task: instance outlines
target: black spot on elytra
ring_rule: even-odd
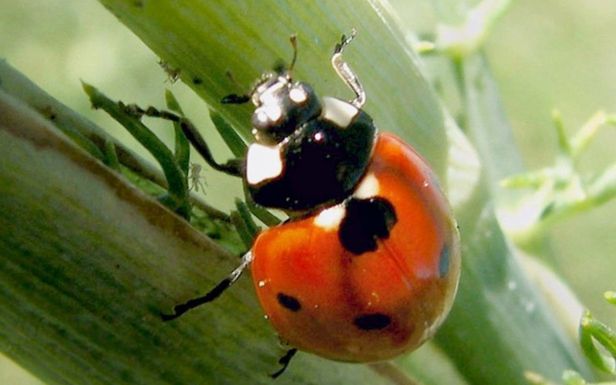
[[[360,329],[368,331],[373,330],[379,330],[385,328],[391,324],[391,318],[385,314],[379,313],[371,313],[358,316],[353,321],[356,327]]]
[[[297,312],[297,311],[301,310],[301,304],[298,299],[292,296],[291,296],[281,292],[277,294],[277,299],[280,305],[293,312]]]
[[[390,231],[397,221],[395,210],[392,204],[384,198],[378,197],[372,197],[374,198],[362,199],[351,198],[346,204],[346,213],[340,225],[338,235],[343,247],[354,254],[359,255],[368,251],[373,251],[377,249],[377,239],[388,239]]]
[[[441,250],[439,257],[439,277],[442,278],[446,276],[448,274],[450,262],[450,249],[447,244],[444,244]]]

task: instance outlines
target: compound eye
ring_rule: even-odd
[[[296,104],[302,104],[306,102],[308,98],[308,94],[306,90],[300,85],[295,85],[289,92],[289,97],[292,102]]]
[[[265,129],[270,123],[269,119],[266,113],[263,109],[259,108],[254,111],[252,118],[252,125],[254,129],[260,130]]]
[[[280,132],[280,125],[284,120],[283,112],[280,106],[276,104],[265,104],[255,110],[252,117],[253,133],[258,142],[265,144],[273,144],[277,143],[284,138],[284,133]]]

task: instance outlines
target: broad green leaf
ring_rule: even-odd
[[[270,384],[271,380],[267,374],[277,369],[276,362],[282,350],[257,305],[249,279],[242,279],[234,289],[214,304],[172,322],[162,323],[159,312],[170,310],[173,305],[212,286],[235,266],[237,260],[155,201],[137,190],[114,172],[67,140],[58,130],[20,102],[2,93],[0,100],[0,288],[0,348],[48,384],[175,384],[200,383],[223,384]],[[301,384],[389,382],[368,367],[336,364],[303,354],[279,383]]]
[[[167,63],[180,71],[180,78],[194,89],[215,110],[248,137],[250,129],[250,106],[221,105],[220,100],[228,94],[247,92],[261,73],[271,70],[276,62],[290,63],[292,50],[289,38],[292,33],[297,35],[299,50],[298,61],[294,70],[295,78],[310,82],[320,94],[351,98],[352,94],[335,74],[330,64],[330,56],[341,35],[356,29],[359,35],[344,53],[346,58],[364,84],[368,97],[365,109],[372,115],[381,130],[397,133],[410,140],[430,162],[440,175],[444,175],[447,151],[442,117],[437,102],[416,67],[413,56],[403,42],[403,38],[393,25],[386,23],[369,3],[349,0],[316,2],[297,1],[239,2],[182,1],[166,2],[104,0],[100,1]],[[228,71],[233,75],[235,83],[227,76]]]
[[[454,76],[461,103],[460,119],[465,133],[473,145],[480,162],[481,178],[472,195],[465,201],[456,201],[454,208],[460,227],[463,244],[463,270],[458,298],[451,315],[441,331],[435,337],[436,343],[454,362],[467,381],[474,384],[524,384],[524,371],[535,371],[557,381],[565,369],[574,368],[590,376],[589,368],[574,340],[567,333],[565,320],[557,319],[543,297],[530,282],[515,250],[500,229],[494,210],[504,197],[498,183],[502,178],[521,169],[521,161],[513,142],[511,130],[504,113],[493,77],[482,52],[466,52],[467,56],[444,58],[454,70]],[[471,5],[455,1],[444,0],[437,2],[440,22],[454,24],[464,22]],[[451,170],[462,169],[473,159],[470,154],[466,157],[452,157]],[[457,187],[450,180],[449,189],[453,195]],[[488,0],[483,3],[497,3]]]

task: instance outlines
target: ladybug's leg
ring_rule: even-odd
[[[366,97],[365,92],[358,78],[351,68],[342,58],[342,53],[344,49],[353,39],[356,35],[355,29],[353,29],[350,36],[342,35],[340,43],[336,44],[331,60],[332,65],[338,75],[355,94],[356,98],[349,102],[360,110],[365,103]]]
[[[221,99],[221,103],[224,104],[242,104],[246,103],[250,100],[250,96],[247,94],[237,95],[239,94],[229,94]]]
[[[197,151],[210,166],[214,169],[233,176],[242,177],[243,160],[239,159],[234,159],[230,160],[225,163],[219,163],[214,159],[210,150],[207,144],[191,121],[184,117],[171,112],[150,107],[143,109],[136,105],[132,104],[125,107],[127,112],[137,116],[142,116],[144,115],[168,120],[179,124],[185,136]]]
[[[242,104],[246,103],[250,101],[252,92],[251,93],[241,94],[230,94],[222,98],[221,101],[222,104]],[[236,85],[236,87],[241,88],[241,87],[234,77],[230,71],[227,71],[226,74],[230,81]]]
[[[161,314],[161,316],[164,321],[168,321],[177,318],[188,311],[198,306],[212,301],[219,297],[222,293],[238,280],[242,273],[252,261],[252,254],[250,251],[243,255],[241,264],[211,290],[203,296],[192,299],[184,303],[174,306],[174,310],[173,314]]]
[[[297,352],[297,348],[292,348],[287,351],[278,361],[282,366],[279,370],[271,374],[270,373],[270,377],[275,378],[274,379],[281,375],[287,368],[291,360],[295,355]]]

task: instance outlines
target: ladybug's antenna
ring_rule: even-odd
[[[355,29],[353,28],[349,36],[342,35],[340,43],[336,44],[331,60],[332,65],[338,75],[355,94],[356,98],[349,102],[357,108],[361,108],[364,105],[366,98],[365,92],[358,78],[347,63],[342,59],[342,53],[344,49],[355,37],[357,33]]]
[[[295,64],[297,60],[298,52],[297,42],[297,38],[296,34],[292,34],[289,39],[293,49],[293,54],[291,62],[289,66],[288,71],[290,73],[293,71]]]
[[[297,42],[297,38],[296,34],[290,34],[289,40],[293,49],[293,54],[292,59],[288,67],[286,66],[285,62],[281,60],[277,60],[273,68],[274,72],[279,75],[283,75],[290,78],[296,62],[298,53]]]

